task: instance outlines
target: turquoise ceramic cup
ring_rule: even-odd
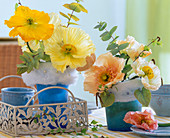
[[[21,106],[26,105],[29,100],[34,96],[35,90],[33,89],[21,87],[9,87],[5,88],[2,88],[1,90],[2,98],[2,102],[4,102],[8,104],[10,104],[14,106]],[[31,105],[33,105],[34,100],[32,100],[30,104]]]
[[[126,113],[130,111],[141,111],[142,107],[142,106],[136,99],[135,101],[125,102],[116,102],[114,103],[110,106],[105,108],[106,110],[107,125],[109,130],[116,131],[130,131],[130,127],[133,125],[127,123],[123,121],[124,118]]]

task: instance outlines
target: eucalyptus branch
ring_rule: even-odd
[[[26,42],[27,46],[31,53],[32,52],[33,54],[33,50],[30,48],[29,43],[30,42]]]
[[[70,22],[74,12],[74,10],[73,10],[68,21],[67,28],[68,28],[70,24],[68,23]],[[76,8],[75,7],[75,9],[76,9]]]
[[[68,28],[70,24],[69,23],[71,20],[74,12],[77,7],[76,5],[75,9],[73,9],[69,19],[68,21],[67,28]],[[77,2],[78,4],[78,1]]]
[[[114,42],[115,40],[115,39],[111,34],[111,38],[113,39]],[[106,29],[103,29],[107,32],[110,32]]]
[[[149,46],[157,40],[158,43],[160,41],[160,37],[159,36],[156,38],[147,45],[148,46]],[[133,62],[135,62],[145,50],[145,49],[141,51],[138,56],[137,56]]]

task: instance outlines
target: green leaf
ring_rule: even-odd
[[[126,59],[130,57],[126,54],[124,53],[123,53],[119,55],[116,55],[116,57],[122,58]]]
[[[102,22],[101,24],[101,28],[100,26],[99,31],[103,31],[107,26],[107,23],[106,22]]]
[[[68,22],[68,24],[75,25],[79,25],[79,24],[71,22]]]
[[[104,125],[100,124],[97,126],[101,127]]]
[[[76,127],[79,127],[79,123],[77,121],[76,123]]]
[[[150,50],[149,46],[145,46],[144,49],[145,51],[149,51]]]
[[[102,37],[109,33],[108,31],[107,31],[103,33],[99,36]]]
[[[107,50],[111,50],[116,48],[117,46],[118,48],[118,44],[114,43],[112,43],[108,45]]]
[[[97,121],[93,120],[92,120],[90,124],[94,124],[94,125],[98,123]]]
[[[55,121],[55,117],[53,115],[52,120],[54,123]]]
[[[102,100],[101,105],[103,106],[101,107],[106,107],[110,106],[114,103],[115,99],[115,98],[114,94],[107,91],[108,92],[104,92],[100,94],[100,96]],[[102,104],[102,102],[103,102],[103,103]]]
[[[97,25],[93,28],[96,29],[101,27],[101,25]]]
[[[95,127],[92,128],[93,133],[94,131],[98,131],[99,130]]]
[[[20,63],[22,64],[17,64],[17,68],[26,68],[28,67],[24,64],[26,63]]]
[[[69,17],[73,19],[75,21],[79,21],[79,18],[74,15],[72,15],[68,13]]]
[[[19,57],[21,61],[28,62],[29,60],[30,59],[23,55],[19,55],[21,56]]]
[[[84,8],[80,3],[79,6],[79,7],[82,12],[88,13],[88,10]]]
[[[125,66],[122,71],[122,73],[126,73],[125,74],[131,70],[132,68],[130,64],[129,64],[125,65]]]
[[[34,119],[34,123],[37,124],[37,119]]]
[[[86,130],[85,128],[81,130],[81,133],[86,134],[87,130],[87,128]]]
[[[49,55],[45,54],[43,58],[41,58],[47,62],[50,62],[51,60]]]
[[[73,9],[70,8],[70,4],[64,4],[63,6],[68,9],[71,10]]]
[[[98,136],[94,134],[93,133],[94,138],[98,138]]]
[[[81,13],[81,8],[80,8],[78,3],[71,3],[70,5],[69,3],[69,8],[74,11],[79,13],[80,11]]]
[[[26,72],[28,68],[23,67],[25,68],[17,68],[17,74],[20,75],[21,75],[21,74]]]
[[[147,107],[149,105],[151,98],[151,94],[150,90],[147,89],[143,87],[142,90],[137,89],[134,93],[134,95],[139,102],[144,106]]]
[[[111,55],[116,55],[119,51],[119,49],[112,49],[110,52],[113,54]]]
[[[109,40],[112,36],[108,33],[109,34],[104,35],[102,38],[103,41],[105,41]]]
[[[62,12],[59,12],[60,14],[61,15],[69,20],[71,19],[67,16],[67,15]]]
[[[44,57],[44,50],[40,48],[39,47],[38,51],[37,51],[40,58],[41,59],[45,58]]]
[[[54,129],[53,129],[49,132],[53,134],[54,133]]]
[[[110,31],[109,34],[110,32],[110,36],[111,35],[116,31],[117,27],[118,26],[114,26]]]
[[[61,128],[59,127],[56,131],[56,133],[60,133],[61,132]]]
[[[39,60],[39,56],[37,56],[39,55],[35,56],[34,60],[35,58],[34,62],[35,60],[34,64],[34,67],[37,69],[39,69],[39,64],[40,64]]]
[[[97,87],[102,88],[102,84]]]
[[[17,2],[15,5],[15,11],[16,11],[19,5],[18,4]]]
[[[129,43],[126,43],[119,45],[118,49],[121,50],[122,50],[128,47],[129,45]]]

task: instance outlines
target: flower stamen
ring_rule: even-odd
[[[144,66],[142,69],[143,73],[144,72],[146,76],[148,76],[149,79],[152,79],[154,77],[154,73],[151,67],[147,66]]]

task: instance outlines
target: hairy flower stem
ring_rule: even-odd
[[[158,43],[160,41],[160,37],[159,36],[156,38],[146,46],[149,46],[157,40]],[[139,54],[135,59],[133,62],[135,62],[145,50],[143,50],[143,51],[139,53]]]
[[[26,42],[27,46],[31,53],[32,52],[33,54],[33,51],[30,47],[28,42]]]

